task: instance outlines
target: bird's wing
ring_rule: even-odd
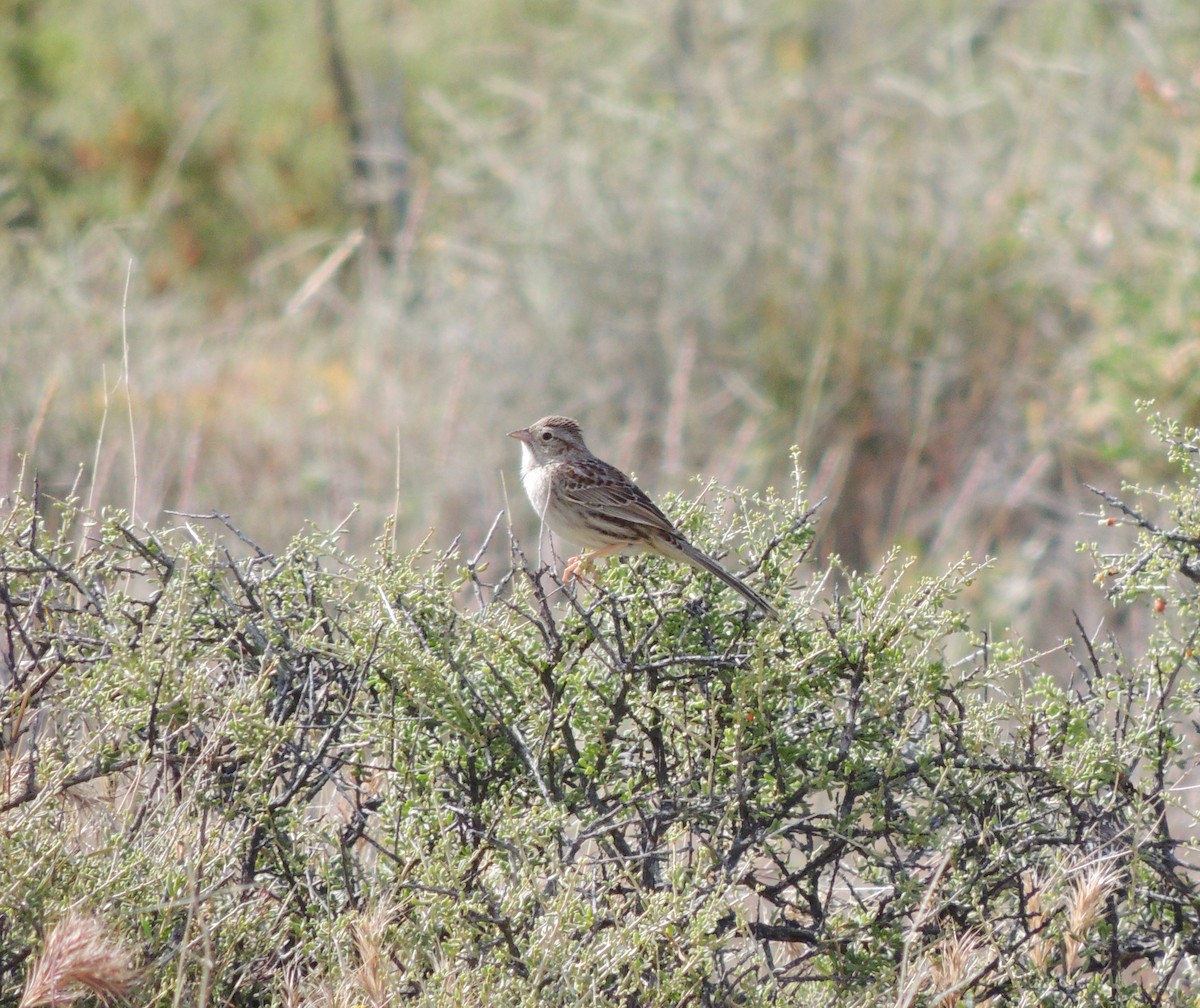
[[[559,463],[563,468],[555,482],[556,490],[563,503],[611,520],[616,527],[633,525],[644,529],[644,536],[649,537],[654,534],[677,535],[676,530],[670,521],[645,493],[617,468],[594,459],[583,470],[571,463]]]

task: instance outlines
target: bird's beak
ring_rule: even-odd
[[[532,440],[532,437],[528,428],[524,428],[509,432],[507,436],[518,440],[526,444],[530,444]]]

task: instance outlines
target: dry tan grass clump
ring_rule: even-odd
[[[1121,881],[1121,873],[1111,866],[1093,865],[1073,882],[1068,902],[1067,921],[1067,932],[1064,938],[1065,969],[1068,975],[1076,972],[1082,964],[1082,953],[1088,934],[1103,912],[1109,896],[1117,890]]]
[[[1031,937],[1027,955],[1031,963],[1041,972],[1048,972],[1059,962],[1065,976],[1073,976],[1084,964],[1084,953],[1092,930],[1102,916],[1110,896],[1120,889],[1123,873],[1112,865],[1092,864],[1074,871],[1075,877],[1067,888],[1061,911],[1049,909],[1043,897],[1050,892],[1061,891],[1065,883],[1062,877],[1048,881],[1036,872],[1029,873],[1023,881],[1027,921]],[[1061,912],[1065,918],[1061,930],[1054,927],[1054,917]],[[1062,960],[1056,957],[1058,936],[1062,938]]]
[[[1038,970],[1044,972],[1048,971],[1052,963],[1054,952],[1054,946],[1047,933],[1051,917],[1044,907],[1042,897],[1046,885],[1037,871],[1031,871],[1024,880],[1028,924],[1031,936],[1028,954],[1030,960]]]
[[[105,923],[97,917],[73,912],[57,923],[49,934],[44,950],[33,966],[19,1008],[32,1008],[39,1005],[61,1006],[92,994],[104,1003],[128,998],[140,972],[133,967],[131,954],[118,940],[111,936]]]
[[[986,947],[976,931],[972,930],[948,936],[938,943],[929,958],[930,965],[929,974],[931,984],[935,994],[933,1004],[947,1008],[960,1004],[964,993],[978,980],[982,972],[995,957],[994,951]]]
[[[382,1008],[393,1003],[399,978],[385,947],[385,931],[397,913],[395,904],[381,904],[349,925],[358,959],[358,966],[344,971],[305,977],[298,968],[285,976],[282,991],[284,1004],[289,1008]]]
[[[353,977],[361,992],[358,1000],[364,1000],[371,1006],[385,1006],[389,1001],[390,975],[392,971],[383,948],[384,932],[394,912],[394,908],[389,905],[383,905],[350,926],[361,964]]]

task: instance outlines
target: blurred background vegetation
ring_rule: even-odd
[[[1200,226],[1200,8],[1188,0],[1071,3],[745,0],[381,0],[113,5],[64,0],[13,0],[0,20],[0,489],[38,475],[43,492],[124,506],[152,525],[165,509],[227,512],[264,546],[282,545],[308,520],[327,526],[362,508],[347,532],[352,550],[371,540],[394,511],[400,541],[479,539],[516,485],[517,452],[502,434],[551,411],[579,416],[594,447],[657,493],[684,489],[695,473],[757,488],[786,483],[795,444],[822,510],[819,549],[873,567],[895,542],[922,555],[930,571],[965,551],[999,558],[974,609],[1048,643],[1067,632],[1072,607],[1093,623],[1103,611],[1086,566],[1070,558],[1095,506],[1080,481],[1155,480],[1159,469],[1134,401],[1152,396],[1167,415],[1200,423],[1196,229]],[[536,530],[522,503],[513,515],[527,537]]]

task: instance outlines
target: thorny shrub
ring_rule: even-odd
[[[304,533],[278,556],[258,549],[221,516],[180,516],[174,528],[137,530],[119,512],[95,516],[30,495],[6,501],[0,540],[0,1004],[16,1005],[55,922],[82,911],[109,922],[115,947],[137,948],[138,1004],[677,1004],[1007,1004],[1168,1004],[1195,975],[1200,903],[1193,867],[1194,809],[1181,785],[1194,759],[1196,531],[1196,450],[1181,436],[1175,454],[1190,476],[1172,500],[1181,524],[1169,532],[1112,498],[1118,521],[1137,520],[1143,539],[1131,554],[1103,559],[1132,598],[1172,568],[1185,576],[1162,594],[1175,627],[1133,663],[1110,641],[1080,638],[1057,655],[1026,656],[1014,640],[989,640],[953,602],[980,569],[966,560],[934,579],[915,580],[896,556],[875,573],[819,572],[807,557],[813,517],[800,497],[726,495],[715,505],[668,504],[691,537],[748,577],[784,611],[780,622],[764,621],[713,580],[655,558],[608,564],[594,585],[560,585],[554,569],[513,540],[502,563],[500,520],[479,552],[395,549],[386,533],[365,559],[342,554],[335,534]]]

